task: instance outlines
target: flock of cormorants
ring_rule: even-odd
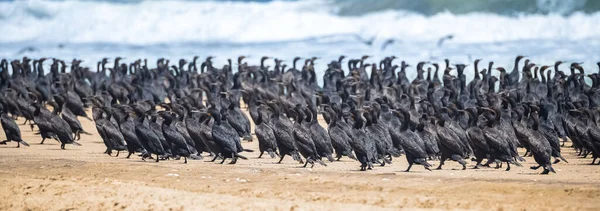
[[[490,62],[486,68],[479,69],[480,58],[473,62],[473,80],[467,81],[465,73],[467,65],[461,64],[419,62],[414,69],[404,62],[393,64],[397,57],[387,57],[378,63],[368,64],[369,56],[348,60],[344,68],[344,56],[328,64],[323,76],[323,87],[318,85],[314,65],[317,58],[294,58],[290,68],[277,58],[272,69],[265,64],[269,57],[262,57],[258,66],[247,65],[243,55],[237,59],[237,72],[231,60],[221,68],[214,67],[211,56],[202,61],[197,56],[188,62],[181,58],[175,66],[165,59],[158,59],[153,69],[145,59],[126,64],[118,57],[114,59],[112,67],[107,67],[109,58],[98,62],[96,71],[80,66],[82,61],[74,59],[69,68],[64,60],[52,59],[49,74],[44,69],[45,59],[2,60],[0,64],[0,97],[1,123],[7,138],[1,144],[12,141],[29,146],[22,138],[16,120],[21,116],[41,137],[41,145],[48,138],[57,140],[64,150],[66,144],[79,145],[80,135],[87,134],[77,117],[84,117],[94,121],[98,132],[106,146],[106,153],[128,151],[128,157],[137,152],[142,159],[164,160],[169,159],[201,159],[209,153],[213,161],[230,159],[233,165],[239,158],[247,160],[241,141],[252,141],[250,120],[254,122],[261,158],[265,152],[272,158],[279,157],[279,163],[287,156],[305,166],[337,161],[344,156],[359,162],[361,171],[392,163],[392,159],[404,155],[409,163],[408,172],[415,163],[429,170],[437,159],[440,170],[447,160],[457,161],[466,169],[468,158],[476,162],[474,168],[493,165],[498,169],[506,162],[506,170],[525,161],[523,157],[532,157],[538,165],[530,169],[544,168],[542,174],[555,172],[552,165],[565,160],[561,155],[561,147],[568,136],[579,156],[593,156],[593,165],[600,154],[600,73],[586,74],[578,62],[569,65],[570,75],[561,71],[561,61],[556,62],[553,67],[535,64],[522,56],[517,56],[511,72]],[[411,81],[407,78],[407,71],[416,71],[416,78]],[[318,123],[318,113],[327,122],[327,129]],[[250,118],[242,111],[241,100],[246,104]],[[524,155],[518,155],[518,147],[527,149]],[[91,119],[85,112],[90,106],[92,110]],[[590,86],[585,81],[586,76],[592,81]]]

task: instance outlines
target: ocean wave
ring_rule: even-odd
[[[0,30],[3,34],[0,38],[0,43],[28,42],[39,43],[112,43],[142,45],[166,43],[235,43],[239,44],[289,41],[300,40],[368,40],[383,41],[389,39],[396,39],[406,42],[436,41],[441,37],[451,34],[455,36],[453,42],[465,43],[498,42],[535,39],[566,40],[579,40],[600,37],[600,30],[597,26],[600,21],[600,13],[590,13],[576,12],[567,16],[559,14],[538,14],[506,16],[489,13],[477,13],[455,14],[448,12],[437,13],[431,16],[399,10],[388,10],[356,16],[347,16],[339,15],[340,5],[321,1],[282,1],[260,2],[199,1],[143,1],[126,4],[102,1],[85,2],[61,1],[13,1],[15,2],[0,2]]]

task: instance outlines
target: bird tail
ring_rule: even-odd
[[[81,144],[75,141],[74,140],[72,144],[78,146],[83,146]]]
[[[560,154],[559,153],[559,158],[563,161],[567,163],[570,163]]]
[[[402,154],[402,152],[398,149],[394,147],[392,147],[392,149],[388,152],[394,157],[400,157]]]
[[[254,150],[248,149],[244,149],[241,151],[248,152],[254,152]]]
[[[202,160],[203,158],[203,156],[199,153],[195,154],[190,155],[190,158],[194,160]]]
[[[420,159],[416,159],[415,158],[414,163],[421,165],[422,165],[427,168],[432,167],[432,165],[427,162],[425,158],[418,158]]]
[[[509,160],[509,163],[513,164],[517,166],[522,167],[522,166],[518,161],[514,160]]]
[[[236,152],[235,157],[236,157],[246,160],[248,160],[248,158],[237,153]]]
[[[352,151],[349,151],[347,154],[347,155],[350,159],[357,160],[358,160],[354,154],[353,155]]]
[[[20,140],[19,143],[28,147],[30,146],[28,143],[22,140]]]
[[[316,162],[324,166],[327,166],[325,162],[324,162],[320,159],[315,159]]]
[[[384,156],[382,156],[381,159],[382,159],[384,163],[388,164],[392,164],[392,161],[387,158]]]
[[[526,162],[526,161],[523,157],[519,156],[516,156],[516,160],[518,160],[520,162]]]
[[[294,151],[290,153],[292,154],[291,155],[293,159],[293,160],[300,161],[298,162],[302,164],[304,163],[298,151]]]
[[[335,160],[332,155],[333,154],[327,154],[326,156],[329,162],[334,162]]]
[[[548,171],[552,172],[556,174],[556,172],[552,166],[553,165],[548,165],[546,166],[547,170],[550,170]]]
[[[267,149],[267,152],[271,158],[275,158],[276,154],[272,149]]]

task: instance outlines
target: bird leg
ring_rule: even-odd
[[[507,162],[507,167],[505,171],[510,171],[511,167],[510,168],[510,164],[511,163]]]
[[[435,169],[437,170],[441,170],[443,165],[444,165],[445,158],[444,160],[443,158],[440,162],[439,166]]]
[[[232,161],[228,164],[236,164],[238,157],[236,157],[235,153],[232,153]]]
[[[311,158],[309,157],[307,157],[306,161],[303,166],[303,168],[306,168],[309,162],[311,162]]]
[[[40,143],[40,144],[44,144],[44,142],[46,138],[44,136],[42,140]]]
[[[541,165],[537,166],[531,166],[530,169],[535,170],[539,169],[541,166]]]
[[[366,171],[366,164],[362,164],[360,167],[360,171]]]
[[[184,157],[184,164],[187,164],[188,160],[187,162],[187,157]]]
[[[17,142],[17,144],[18,144],[16,148],[20,148],[20,142]]]
[[[156,157],[156,161],[154,162],[158,163],[160,159],[159,160],[160,157],[157,153]]]
[[[215,154],[213,157],[214,158],[210,161],[208,162],[214,162],[219,156]]]
[[[129,152],[127,157],[125,158],[129,159],[130,157],[133,153],[134,152]]]
[[[409,162],[409,166],[408,167],[405,171],[405,172],[409,172],[413,164],[412,162]],[[427,167],[426,166],[426,168],[427,168]]]
[[[8,141],[9,140],[3,140],[5,141],[2,141],[1,140],[0,145],[6,145]]]
[[[549,170],[546,168],[544,168],[544,171],[540,174],[543,174],[544,175],[549,173]]]
[[[278,164],[281,164],[282,161],[286,155],[287,154],[282,154],[279,161],[278,160]]]
[[[261,158],[264,153],[264,151],[261,151],[261,152],[258,157],[259,158]]]
[[[588,154],[589,156],[589,151],[586,150],[584,154],[583,153],[583,158],[587,158]]]

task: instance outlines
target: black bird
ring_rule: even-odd
[[[407,110],[403,109],[399,109],[399,111],[392,111],[397,117],[402,119],[402,123],[399,129],[400,133],[399,134],[402,140],[401,144],[406,154],[406,158],[410,166],[406,170],[406,172],[409,172],[413,164],[423,165],[425,169],[430,170],[431,165],[426,161],[428,156],[426,152],[425,142],[421,138],[420,136],[409,128],[410,124],[410,114]]]
[[[1,110],[0,117],[0,121],[6,137],[6,140],[0,142],[0,144],[4,145],[8,142],[13,141],[18,143],[17,148],[19,148],[21,144],[26,145],[24,146],[29,146],[29,144],[22,140],[20,130],[17,124],[14,120],[14,119],[10,117],[7,115],[8,111],[7,107],[6,107],[2,104],[0,104],[0,112]]]
[[[227,108],[227,120],[229,124],[233,127],[241,138],[246,141],[252,141],[251,133],[250,128],[250,123],[248,117],[241,111],[239,107],[239,103],[230,102]]]
[[[331,140],[326,130],[318,123],[317,116],[317,110],[313,105],[309,105],[305,110],[306,118],[309,125],[309,131],[312,139],[315,145],[317,152],[319,156],[327,158],[331,162],[335,161],[332,155],[333,151]]]
[[[75,115],[83,117],[91,121],[93,120],[88,116],[86,112],[85,113],[84,105],[81,99],[77,94],[72,91],[68,91],[64,100],[65,105],[64,106],[70,109]]]
[[[484,125],[479,121],[479,112],[476,107],[472,107],[466,109],[469,115],[469,124],[468,122],[469,127],[466,131],[471,145],[474,153],[476,163],[474,168],[476,169],[480,167],[483,160],[488,158],[490,152],[490,147],[487,142],[483,129]]]
[[[54,106],[54,110],[52,114],[51,115],[50,121],[52,125],[53,132],[56,136],[61,144],[61,149],[65,150],[65,145],[68,144],[72,144],[77,146],[81,146],[81,144],[75,141],[70,127],[68,123],[64,120],[58,116],[57,111],[58,113],[58,105],[54,104],[50,105]]]
[[[157,134],[150,126],[144,113],[137,105],[132,105],[133,110],[138,119],[135,122],[135,132],[143,147],[147,150],[148,154],[153,154],[157,155],[156,162],[159,162],[159,156],[163,156],[167,154],[162,144],[160,139]],[[146,156],[142,156],[142,160],[145,160]]]
[[[549,143],[546,139],[539,131],[539,117],[537,111],[533,111],[530,115],[533,121],[530,132],[528,135],[532,152],[534,159],[540,166],[532,167],[532,169],[536,169],[540,167],[544,168],[543,174],[547,174],[550,172],[556,173],[552,166],[551,160],[552,152],[552,148]]]
[[[159,139],[163,149],[165,153],[162,157],[162,158],[167,159],[171,157],[172,155],[171,147],[169,143],[164,136],[163,132],[162,131],[162,118],[158,118],[161,117],[154,111],[148,111],[145,113],[149,114],[150,118],[149,125],[152,130],[152,131]]]
[[[505,139],[506,136],[500,133],[504,133],[497,126],[500,120],[500,114],[498,109],[481,108],[489,112],[485,113],[489,115],[486,116],[487,120],[485,126],[482,130],[485,138],[489,147],[489,157],[488,163],[499,161],[500,162],[506,162],[507,166],[506,171],[510,171],[510,164],[514,164],[518,166],[522,166],[515,160],[514,154],[508,140]]]
[[[349,135],[344,131],[338,123],[338,121],[341,121],[336,112],[328,104],[324,108],[325,113],[324,114],[325,119],[329,125],[327,130],[331,140],[333,148],[336,154],[336,159],[339,161],[342,156],[347,156],[352,159],[357,160],[352,151],[352,147],[350,144],[351,139]]]
[[[239,154],[240,152],[245,151],[241,145],[237,132],[231,126],[227,121],[226,116],[228,112],[224,110],[219,111],[215,108],[209,108],[209,113],[212,117],[214,119],[214,123],[212,127],[212,138],[219,147],[221,156],[224,158],[221,164],[227,159],[225,158],[230,158],[233,160],[229,163],[234,165],[239,157],[247,161],[246,157]]]
[[[184,158],[184,163],[187,163],[187,159],[191,154],[190,146],[187,144],[185,139],[181,133],[177,129],[174,123],[173,118],[174,120],[173,114],[169,112],[162,111],[158,114],[164,119],[162,123],[162,132],[165,138],[170,144],[171,150],[173,156],[180,156]]]
[[[446,127],[446,122],[448,118],[446,113],[439,113],[436,115],[437,119],[437,127],[436,129],[440,144],[439,143],[441,153],[440,164],[436,169],[442,169],[443,164],[447,159],[451,159],[458,162],[463,166],[463,170],[465,170],[467,164],[463,158],[466,153],[466,149],[461,146],[460,141],[456,134]]]
[[[48,111],[45,107],[38,103],[31,103],[33,104],[31,105],[35,107],[34,116],[34,122],[37,126],[39,131],[39,135],[42,137],[42,141],[40,143],[42,145],[47,138],[52,138],[58,140],[54,132],[54,130],[51,119],[52,119],[52,115],[50,111]],[[50,102],[50,104],[55,104],[55,102]],[[30,126],[33,128],[33,125]]]
[[[379,162],[380,158],[382,160],[381,165],[383,167],[386,163],[391,164],[391,160],[386,156],[390,156],[392,147],[391,138],[388,133],[376,124],[375,125],[373,114],[368,110],[368,106],[364,111],[363,115],[365,119],[365,130],[368,137],[370,137],[369,141],[373,143],[375,147],[376,160],[378,160],[374,162]]]
[[[268,105],[273,111],[273,113],[269,120],[272,126],[273,130],[277,143],[278,150],[281,156],[279,162],[280,164],[286,155],[292,156],[293,160],[300,162],[302,164],[304,163],[300,156],[297,144],[292,133],[293,133],[293,125],[281,112],[280,108],[276,102],[269,102]]]
[[[309,124],[311,123],[305,120],[310,120],[305,113],[301,105],[297,104],[294,110],[296,116],[294,117],[293,136],[296,142],[300,153],[306,160],[304,167],[305,167],[310,163],[313,167],[315,162],[317,162],[322,165],[326,166],[326,164],[321,161],[321,156],[319,155],[313,140],[310,133],[310,129]]]
[[[350,140],[350,144],[355,152],[356,157],[361,164],[360,169],[362,171],[371,170],[373,167],[373,161],[376,160],[375,156],[376,150],[373,150],[375,147],[373,142],[368,139],[371,137],[368,137],[365,131],[365,118],[363,115],[363,111],[359,110],[356,110],[353,115],[355,119],[352,132],[353,132],[352,137]]]
[[[271,114],[272,113],[268,111],[268,107],[265,105],[261,105],[257,107],[257,115],[255,121],[255,133],[259,142],[259,146],[260,154],[258,158],[261,158],[264,152],[267,152],[272,159],[276,156],[280,156],[277,151],[277,141],[274,133],[273,128],[268,121]]]
[[[136,122],[131,116],[133,111],[130,107],[126,106],[128,107],[123,107],[123,112],[127,113],[120,125],[120,130],[125,140],[127,146],[128,154],[127,158],[131,158],[129,157],[136,152],[142,152],[143,155],[147,155],[148,153],[144,148],[141,142],[136,134],[135,129]]]
[[[107,154],[110,156],[112,155],[112,150],[117,150],[117,158],[121,150],[122,151],[127,150],[124,137],[120,131],[118,127],[109,120],[111,117],[110,113],[105,111],[101,111],[99,116],[95,117],[94,121],[96,126],[96,128],[104,143],[107,148],[105,152]]]
[[[91,134],[85,131],[81,125],[80,121],[78,120],[76,115],[63,103],[63,104],[58,107],[60,114],[61,112],[61,117],[68,123],[71,129],[74,134],[74,139],[79,140],[80,140],[80,134],[82,133],[87,135],[91,135]],[[57,95],[56,95],[53,97],[58,98],[56,97],[63,98]]]

